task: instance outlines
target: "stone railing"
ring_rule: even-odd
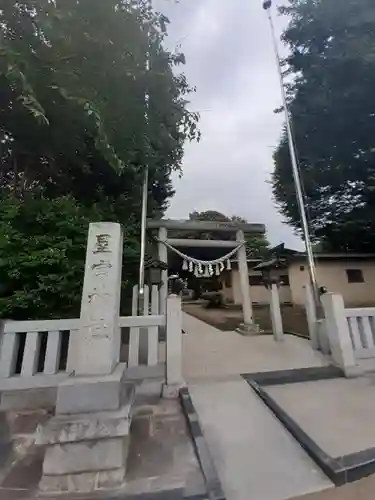
[[[158,362],[158,346],[161,329],[165,330],[166,322],[166,316],[162,315],[159,306],[159,291],[156,285],[152,286],[151,294],[147,285],[145,286],[142,304],[142,310],[139,312],[138,293],[138,286],[133,286],[132,311],[132,315],[136,316],[138,313],[144,322],[149,318],[154,317],[156,322],[149,326],[148,331],[142,331],[140,323],[130,327],[128,366],[133,367],[139,365],[139,358],[143,347],[140,342],[142,335],[147,336],[147,340],[143,344],[147,346],[147,351],[143,357],[147,362],[147,366],[155,366]],[[120,324],[123,327],[129,325]]]
[[[3,337],[0,349],[0,379],[7,379],[16,377],[26,379],[40,374],[49,375],[55,375],[59,373],[73,374],[79,354],[76,343],[82,323],[81,319],[64,319],[62,320],[23,321],[5,321],[3,327]],[[130,329],[128,366],[138,366],[139,360],[140,337],[143,333],[147,339],[147,365],[156,365],[158,361],[159,327],[165,331],[165,343],[166,375],[170,384],[179,382],[182,378],[181,372],[182,330],[181,298],[176,296],[167,297],[167,315],[153,314],[156,310],[155,304],[149,308],[146,291],[145,308],[144,316],[137,316],[119,317],[118,327]]]
[[[60,371],[68,371],[69,369],[65,361],[68,356],[67,348],[63,353],[62,348],[65,339],[65,345],[69,346],[69,337],[78,331],[80,324],[80,319],[68,319],[64,320],[24,321],[8,321],[4,323],[3,338],[0,355],[0,378],[8,378],[18,374],[22,377],[29,377],[34,375],[39,372],[48,375],[53,375]]]
[[[327,327],[325,318],[318,319],[316,313],[316,307],[312,289],[311,285],[308,283],[304,286],[305,296],[305,309],[309,332],[310,341],[311,345],[314,350],[320,350],[323,354],[327,355],[331,354],[329,342],[327,334]]]
[[[339,294],[327,293],[322,296],[322,303],[324,308],[327,333],[332,354],[333,361],[340,367],[341,367],[347,376],[352,376],[360,374],[365,370],[373,370],[375,366],[375,308],[345,308],[343,297]]]
[[[375,345],[374,341],[375,335],[375,308],[353,308],[349,309],[345,309],[344,313],[347,319],[349,331],[356,358],[360,359],[375,358]]]

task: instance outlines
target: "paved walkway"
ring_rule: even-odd
[[[244,337],[234,332],[223,332],[185,313],[183,319],[184,338],[183,353],[183,365],[184,375],[207,442],[228,500],[280,500],[329,488],[333,485],[310,459],[263,403],[252,391],[240,375],[246,373],[318,366],[323,366],[327,363],[322,356],[312,350],[306,340],[286,335],[284,342],[276,343],[271,336]]]
[[[183,336],[183,371],[186,382],[199,381],[203,379],[210,380],[228,379],[228,377],[247,373],[319,366],[323,366],[327,363],[320,354],[312,350],[306,340],[294,336],[286,335],[284,342],[278,343],[274,342],[273,337],[268,335],[251,337],[245,337],[237,333],[221,331],[184,312],[183,317],[183,330],[189,334]]]
[[[340,457],[375,447],[375,377],[372,373],[359,378],[351,379],[344,378],[292,384],[266,387],[266,391],[320,447],[332,457]]]
[[[232,380],[223,382],[206,382],[190,385],[189,390],[211,454],[216,466],[223,488],[228,500],[279,500],[322,490],[334,486],[291,436],[241,377]]]
[[[357,482],[343,486],[343,487],[331,489],[324,492],[304,496],[292,499],[290,500],[373,500],[375,497],[375,475],[368,477]]]
[[[283,343],[275,343],[272,336],[244,337],[234,332],[223,332],[185,313],[183,319],[184,336],[183,355],[183,370],[195,408],[225,493],[229,500],[374,500],[375,476],[338,488],[334,486],[242,379],[239,374],[318,366],[325,366],[326,360],[318,353],[313,351],[306,340],[287,335]],[[299,393],[298,399],[303,405],[304,395]],[[299,388],[292,386],[293,392]]]

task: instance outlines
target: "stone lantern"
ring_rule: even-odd
[[[283,270],[286,264],[285,260],[277,258],[272,259],[264,262],[256,266],[253,270],[261,271],[264,285],[267,289],[271,289],[272,285],[276,285],[278,288],[281,284],[281,275]]]
[[[145,266],[146,276],[146,280],[147,284],[151,287],[156,284],[159,288],[162,284],[162,271],[166,271],[168,268],[167,264],[157,259],[151,259],[146,262]]]
[[[286,266],[286,260],[279,257],[275,257],[270,260],[264,262],[254,267],[254,271],[261,271],[264,285],[270,292],[270,311],[272,323],[272,328],[275,341],[282,341],[284,336],[280,304],[279,292],[279,288],[281,284],[281,272]]]

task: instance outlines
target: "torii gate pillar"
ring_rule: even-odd
[[[168,269],[162,270],[161,279],[162,280],[159,291],[159,313],[162,315],[166,315],[166,311],[168,292]],[[164,227],[160,227],[159,230],[158,237],[159,241],[158,246],[159,260],[164,263],[168,265],[168,250],[166,246],[163,242],[167,241],[167,229]]]

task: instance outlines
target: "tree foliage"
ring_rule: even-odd
[[[39,184],[52,195],[65,194],[68,190],[80,199],[96,200],[99,194],[134,196],[143,167],[147,163],[150,167],[152,193],[159,207],[171,193],[170,171],[181,168],[184,139],[197,137],[197,116],[186,109],[186,99],[191,90],[184,76],[174,74],[171,67],[184,61],[183,54],[171,54],[164,49],[163,42],[167,19],[150,8],[147,1],[101,0],[39,0],[15,1],[5,0],[0,15],[2,41],[0,51],[0,139],[2,143],[2,180],[7,186],[11,180],[16,184],[22,183],[22,187]]]
[[[135,276],[140,216],[140,197],[144,166],[149,165],[149,215],[156,217],[163,213],[172,194],[171,172],[181,168],[185,140],[199,139],[198,116],[188,110],[188,98],[192,90],[182,72],[174,72],[174,66],[185,63],[183,54],[168,52],[163,45],[168,19],[151,8],[148,0],[2,0],[0,11],[0,201],[9,211],[0,214],[2,229],[2,276],[11,294],[1,300],[0,311],[14,318],[57,316],[76,312],[76,306],[70,308],[71,294],[76,294],[81,283],[84,258],[83,245],[86,239],[89,222],[101,220],[117,221],[124,224],[131,256],[127,262],[126,272]],[[58,226],[63,248],[54,250],[53,229]],[[58,271],[52,275],[48,266],[54,262]],[[15,226],[11,227],[11,213],[17,214]],[[62,273],[61,282],[57,282],[57,273]],[[28,254],[33,256],[32,266],[28,260]],[[58,223],[58,210],[63,221]]]
[[[42,197],[30,198],[26,203],[10,195],[2,197],[0,227],[0,317],[5,318],[29,319],[31,317],[45,318],[56,317],[79,317],[86,249],[88,224],[94,220],[116,221],[117,215],[111,206],[95,204],[89,207],[82,205],[70,196],[49,200]],[[124,292],[130,287],[133,277],[133,263],[138,262],[137,243],[138,235],[131,229],[127,229],[124,248],[124,258],[123,279]],[[134,228],[135,224],[131,223],[129,228]]]
[[[315,238],[323,243],[326,249],[335,250],[372,251],[375,243],[375,77],[375,10],[372,0],[348,0],[339,3],[335,0],[289,0],[289,5],[281,9],[281,13],[290,17],[290,23],[282,37],[290,49],[290,54],[285,61],[285,71],[293,76],[293,81],[288,86],[288,95],[294,128],[295,139],[305,191],[307,206]],[[285,131],[275,154],[275,170],[273,180],[274,195],[284,216],[296,229],[300,230],[300,220],[296,200],[286,133]]]

